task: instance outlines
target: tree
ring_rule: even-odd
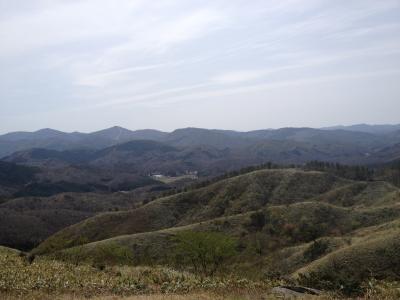
[[[326,253],[329,247],[329,243],[325,240],[321,239],[322,240],[316,240],[305,250],[303,254],[304,258],[308,261],[312,261],[320,257]]]
[[[261,232],[256,232],[251,238],[251,245],[255,253],[261,256],[265,254],[265,250],[267,249],[269,240],[265,234]]]
[[[261,212],[258,211],[253,213],[250,216],[250,225],[258,230],[261,230],[264,226],[266,223],[265,213]]]
[[[317,238],[322,235],[325,228],[322,224],[316,224],[311,222],[313,221],[305,219],[302,219],[296,231],[296,235],[295,239],[298,241],[302,241],[306,242],[313,241]]]
[[[184,264],[191,264],[195,272],[203,275],[210,276],[214,275],[216,271],[220,269],[226,261],[228,259],[232,257],[236,254],[236,240],[233,239],[223,234],[215,232],[203,232],[186,231],[176,234],[177,244],[176,248],[177,256],[181,261],[180,262]]]

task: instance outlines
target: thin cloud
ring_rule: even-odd
[[[99,87],[107,85],[116,84],[120,81],[124,81],[128,78],[134,73],[142,72],[150,70],[158,69],[173,65],[177,65],[177,63],[163,63],[161,64],[145,65],[120,69],[101,73],[98,73],[93,75],[83,76],[77,79],[76,84],[86,86]]]
[[[173,103],[179,103],[187,115],[195,115],[194,100],[198,104],[208,97],[211,109],[224,120],[224,108],[211,106],[212,101],[218,101],[229,95],[236,95],[237,109],[245,109],[256,91],[265,92],[276,88],[278,102],[283,101],[288,86],[305,85],[328,81],[332,84],[332,94],[342,98],[342,80],[350,79],[359,93],[356,100],[349,99],[349,107],[361,98],[370,97],[372,91],[384,91],[384,97],[395,103],[400,89],[395,83],[400,69],[400,3],[396,0],[377,1],[373,0],[335,1],[317,0],[247,1],[243,0],[187,1],[182,0],[152,1],[139,0],[25,1],[16,0],[0,6],[0,64],[0,121],[8,120],[4,128],[12,130],[11,116],[25,113],[45,115],[58,110],[60,116],[70,111],[95,110],[106,119],[111,111],[118,111],[121,119],[128,108],[134,108],[126,123],[135,121],[138,108],[162,107],[166,114],[152,121],[161,125],[177,115]],[[338,106],[332,113],[341,122],[342,115]],[[260,102],[257,111],[270,110]],[[204,112],[197,118],[206,120],[210,116]],[[302,99],[310,95],[298,94],[295,98]],[[367,78],[377,78],[372,86]],[[336,107],[333,99],[326,106]],[[115,113],[115,123],[119,123],[119,116]],[[47,123],[45,127],[58,127]]]
[[[214,81],[217,83],[222,84],[234,84],[253,80],[265,76],[266,72],[267,71],[251,70],[246,70],[242,71],[239,71],[231,72],[219,75],[211,79]]]
[[[205,99],[217,99],[223,96],[242,94],[250,95],[255,92],[265,92],[269,90],[276,89],[298,86],[339,81],[348,80],[356,80],[364,78],[370,78],[391,75],[400,76],[400,70],[383,70],[379,71],[348,74],[343,74],[323,76],[300,79],[291,80],[269,83],[245,86],[234,88],[227,88],[214,91],[199,92],[180,96],[175,96],[152,102],[136,102],[134,103],[152,107],[159,107],[173,104],[185,101],[191,101]],[[128,105],[128,102],[124,103]]]

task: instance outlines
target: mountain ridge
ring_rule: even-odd
[[[171,146],[181,148],[205,146],[211,146],[222,150],[227,148],[234,149],[243,149],[261,142],[274,141],[287,141],[305,143],[312,145],[340,145],[354,150],[359,149],[367,153],[377,149],[387,147],[393,144],[400,143],[400,130],[381,133],[359,132],[348,130],[344,128],[327,130],[303,127],[301,128],[289,127],[277,129],[265,129],[243,132],[230,130],[208,129],[190,127],[178,129],[171,132],[164,132],[151,129],[131,130],[115,126],[110,128],[90,133],[82,133],[76,132],[68,133],[50,129],[44,129],[33,132],[17,132],[0,135],[0,158],[7,156],[15,152],[27,150],[33,148],[42,148],[61,151],[75,149],[87,149],[98,150],[135,140],[150,140],[165,143]]]

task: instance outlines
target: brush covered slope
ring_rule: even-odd
[[[331,252],[326,254],[306,265],[300,268],[293,273],[294,277],[304,284],[324,289],[345,289],[350,293],[354,292],[358,293],[361,288],[358,283],[373,279],[398,280],[400,275],[400,259],[398,251],[400,248],[400,219],[397,220],[379,225],[361,229],[353,232],[347,243]]]
[[[0,161],[0,203],[4,199],[8,198],[20,190],[24,188],[24,186],[32,181],[39,170],[36,168],[18,165],[11,163]]]
[[[251,277],[276,277],[289,276],[311,286],[325,288],[336,288],[350,278],[358,283],[366,279],[367,271],[380,279],[398,279],[396,271],[398,265],[387,263],[394,260],[400,234],[400,189],[384,181],[357,181],[340,178],[327,173],[293,169],[271,170],[265,169],[218,181],[204,187],[157,199],[133,210],[101,214],[60,231],[39,245],[33,252],[68,261],[80,262],[84,261],[94,264],[116,264],[147,265],[151,264],[180,265],[175,252],[177,233],[188,231],[198,231],[221,232],[237,240],[238,253],[226,267],[232,272],[239,272]],[[328,274],[336,286],[325,286],[314,278],[327,278]],[[361,262],[365,268],[358,273],[355,269]],[[341,262],[347,266],[337,269]]]
[[[291,169],[283,170],[262,170],[222,180],[204,187],[173,195],[168,197],[160,198],[134,210],[123,212],[102,214],[70,227],[56,234],[41,245],[35,250],[40,252],[47,248],[55,250],[66,248],[79,244],[78,240],[83,239],[90,242],[113,237],[118,235],[129,234],[151,231],[200,222],[220,217],[243,213],[260,209],[272,205],[277,205],[301,202],[345,185],[352,184],[352,182],[319,172],[307,172]]]
[[[10,162],[0,161],[0,202],[14,198],[28,196],[50,196],[65,192],[107,192],[132,190],[136,188],[156,184],[157,182],[145,174],[139,174],[110,168],[106,169],[102,169],[87,165],[73,164],[69,164],[61,161],[44,159],[40,163],[36,162],[21,164],[18,162]]]
[[[208,300],[215,299],[261,299],[267,294],[269,299],[276,299],[272,292],[272,287],[278,283],[274,281],[250,281],[241,277],[213,278],[205,278],[183,271],[179,271],[164,267],[153,267],[109,266],[105,269],[101,269],[85,264],[78,265],[71,263],[52,260],[45,257],[36,258],[33,262],[29,263],[29,258],[23,253],[16,250],[0,246],[0,299],[15,300],[20,299],[33,300],[74,299],[78,300],[89,299],[167,299],[200,299]]]
[[[139,188],[129,192],[107,193],[65,193],[59,194],[49,197],[22,197],[8,200],[0,204],[0,244],[6,246],[26,251],[30,250],[54,233],[66,227],[103,212],[128,210],[137,207],[143,201],[158,194],[158,190],[165,187],[161,185]]]

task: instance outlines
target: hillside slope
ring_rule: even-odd
[[[3,198],[7,198],[9,197],[24,187],[24,186],[32,181],[39,170],[35,168],[25,166],[21,166],[14,164],[0,161],[0,203]]]
[[[200,188],[157,199],[133,210],[101,214],[61,230],[40,244],[32,253],[75,263],[88,263],[96,266],[113,265],[164,265],[190,269],[191,265],[184,265],[177,249],[179,234],[187,231],[216,232],[232,238],[236,241],[236,254],[224,267],[225,271],[241,274],[249,278],[285,278],[309,287],[339,291],[347,295],[360,294],[367,279],[399,280],[399,263],[397,250],[400,245],[400,189],[385,181],[357,181],[340,178],[327,173],[294,169],[263,169],[218,181]]]
[[[129,192],[107,193],[64,193],[48,197],[22,197],[9,200],[0,203],[0,244],[25,251],[30,250],[51,235],[60,230],[102,212],[128,210],[140,205],[143,200],[154,197],[163,186],[157,185],[147,187],[139,188]]]
[[[400,247],[400,218],[394,221],[356,231],[352,235],[350,242],[321,257],[297,270],[293,273],[293,277],[298,279],[303,284],[323,289],[329,289],[344,290],[347,294],[358,293],[360,289],[360,284],[372,278],[396,281],[400,279],[400,258],[397,251]]]
[[[224,217],[217,218],[202,222],[159,230],[119,236],[70,248],[53,253],[52,256],[59,259],[76,260],[79,255],[79,261],[86,261],[92,263],[101,263],[116,264],[120,263],[137,265],[150,263],[167,264],[174,260],[176,241],[174,237],[179,232],[190,230],[201,231],[218,231],[233,237],[239,241],[240,249],[235,265],[244,265],[250,261],[258,260],[258,266],[252,268],[254,272],[261,272],[261,268],[268,269],[267,261],[282,250],[299,245],[307,245],[315,239],[325,237],[331,239],[340,239],[342,235],[353,234],[354,230],[390,221],[400,217],[400,207],[389,207],[377,209],[369,209],[357,211],[347,208],[343,208],[321,203],[307,202],[279,206],[271,206],[260,211],[255,211]],[[281,258],[280,265],[273,266],[282,273],[294,271],[310,262],[304,259],[299,263],[287,266],[283,265],[285,258]],[[258,227],[253,222],[253,216],[263,214],[266,220],[262,227]],[[121,258],[118,251],[107,251],[113,248],[117,249],[121,248],[128,249],[132,256]],[[102,254],[105,250],[107,255]]]
[[[86,241],[95,241],[119,235],[150,231],[208,220],[214,218],[246,212],[259,209],[269,204],[276,204],[291,203],[305,200],[327,191],[334,187],[348,183],[346,181],[327,174],[316,172],[306,172],[295,170],[262,170],[223,180],[206,187],[159,199],[135,210],[124,212],[102,214],[61,231],[41,245],[37,250],[49,248],[58,249],[76,245],[82,239]]]
[[[348,195],[352,202],[359,201],[361,205],[365,200],[363,193],[364,189],[354,188],[360,183],[343,179],[321,172],[308,172],[292,169],[283,170],[260,170],[220,181],[205,187],[158,199],[134,210],[123,212],[101,214],[60,231],[40,245],[35,251],[40,254],[74,246],[84,243],[97,241],[121,235],[153,231],[178,226],[182,226],[213,219],[245,213],[277,205],[287,205],[309,201],[317,203],[322,202],[331,202],[332,193],[346,189],[353,191]],[[388,197],[387,205],[397,201],[387,196],[399,191],[394,186],[389,189],[381,189],[370,187],[376,190],[377,199]],[[375,183],[362,183],[368,186]]]

